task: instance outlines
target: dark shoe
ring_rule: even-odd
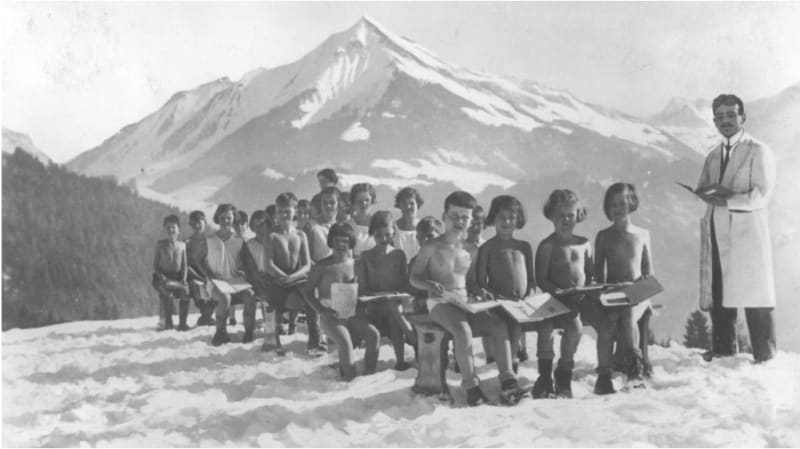
[[[253,341],[254,340],[253,329],[246,329],[244,335],[242,342],[243,343],[249,343]]]
[[[519,361],[520,362],[524,362],[530,359],[526,349],[525,348],[521,348],[518,352],[517,357]]]
[[[572,376],[572,369],[565,369],[559,368],[554,371],[555,387],[555,393],[557,397],[566,398],[572,398],[571,386]]]
[[[518,374],[519,364],[519,362],[517,361],[513,361],[512,364],[512,371],[515,373],[513,374]]]
[[[612,383],[610,374],[599,374],[594,389],[594,393],[598,395],[603,395],[612,394],[616,393]]]
[[[648,379],[652,376],[653,370],[652,365],[648,362],[643,362],[642,367],[642,373],[643,377]]]
[[[216,325],[216,321],[215,318],[211,317],[209,317],[208,316],[206,325],[209,326],[214,326]]]
[[[538,366],[539,376],[535,382],[531,394],[534,399],[539,399],[553,397],[554,395],[554,389],[552,377],[552,359],[538,359]]]
[[[294,324],[290,322],[289,327],[288,325],[288,330],[287,334],[290,335],[294,335],[296,331],[296,328]]]
[[[177,328],[178,331],[185,331],[189,330],[189,328],[186,321],[188,316],[189,306],[189,301],[179,301],[179,324]]]
[[[237,320],[236,320],[235,316],[231,315],[229,319],[229,324],[233,326],[237,324]]]
[[[196,324],[197,327],[204,326],[208,324],[208,322],[206,318],[202,316],[200,316],[197,321]]]
[[[212,346],[219,346],[230,342],[231,341],[226,330],[221,330],[219,328],[212,338]]]
[[[187,324],[183,323],[182,323],[177,326],[177,331],[187,331],[190,329]]]
[[[401,361],[396,363],[393,369],[397,371],[404,371],[410,368],[411,366],[410,364],[404,361]]]
[[[508,405],[515,405],[526,395],[526,390],[520,388],[516,379],[506,379],[501,384],[501,388],[500,399],[503,404]]]
[[[283,326],[284,325],[277,325],[276,328],[276,335],[286,335],[286,331]]]
[[[629,356],[627,371],[626,372],[629,382],[638,383],[643,383],[643,364],[641,356],[632,352]]]
[[[478,386],[472,387],[466,390],[467,402],[468,406],[476,406],[488,402],[488,399],[484,395],[479,385]]]

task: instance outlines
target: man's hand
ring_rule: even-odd
[[[713,195],[701,195],[700,198],[707,203],[717,207],[727,207],[727,199],[723,198]]]

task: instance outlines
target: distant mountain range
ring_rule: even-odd
[[[412,40],[395,34],[368,17],[362,19],[349,29],[333,35],[297,61],[280,67],[253,70],[237,81],[222,78],[174,95],[164,106],[72,160],[67,167],[90,176],[113,176],[124,182],[134,182],[141,194],[186,207],[229,201],[249,210],[266,206],[281,191],[290,190],[308,199],[317,189],[314,173],[325,165],[338,169],[345,189],[356,182],[372,182],[378,186],[379,208],[392,208],[392,196],[400,186],[416,185],[428,200],[421,213],[441,215],[441,200],[456,187],[473,192],[485,206],[494,195],[505,192],[519,196],[529,209],[530,224],[519,234],[536,243],[553,230],[539,211],[552,188],[574,188],[590,208],[590,216],[576,231],[590,237],[609,224],[602,212],[603,191],[615,180],[635,183],[643,203],[635,220],[652,231],[657,274],[668,290],[658,300],[667,305],[655,322],[656,332],[680,336],[686,317],[697,305],[698,221],[704,207],[673,182],[695,183],[706,151],[716,138],[706,102],[675,101],[655,117],[641,119],[580,100],[573,95],[526,80],[474,71],[450,64]],[[776,153],[787,163],[798,160],[781,147],[796,138],[795,128],[786,123],[799,105],[796,86],[771,99],[748,103],[748,129],[766,141],[777,135]],[[774,239],[796,245],[795,211],[779,211]],[[779,274],[779,289],[798,291],[800,275],[794,265]],[[776,251],[776,260],[790,259],[790,252]]]
[[[28,135],[2,127],[2,152],[5,154],[13,154],[18,147],[25,151],[44,164],[48,164],[52,161],[43,151],[36,146]]]

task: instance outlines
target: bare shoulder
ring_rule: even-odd
[[[639,238],[645,241],[645,242],[649,242],[650,240],[650,231],[644,228],[636,226],[633,226],[631,230],[632,234],[633,233]]]
[[[555,234],[550,234],[544,239],[540,242],[537,248],[537,251],[550,250],[551,250],[554,243],[555,238]]]
[[[517,249],[518,249],[522,251],[526,251],[530,252],[531,251],[531,247],[530,243],[524,240],[516,239],[512,239],[512,244],[516,250]]]
[[[590,240],[584,236],[574,235],[574,241],[576,245],[582,246],[586,245],[590,245]]]
[[[398,248],[394,248],[390,253],[390,257],[401,261],[406,264],[407,259],[404,251]]]

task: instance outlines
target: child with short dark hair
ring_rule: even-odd
[[[573,311],[568,314],[546,320],[537,332],[537,351],[539,376],[535,383],[532,393],[535,398],[543,398],[555,395],[568,398],[572,397],[571,384],[574,365],[574,355],[581,338],[582,324],[579,315],[579,306],[583,294],[562,295],[563,290],[592,283],[593,277],[593,259],[591,242],[587,238],[573,234],[574,226],[585,219],[587,212],[578,196],[569,189],[553,190],[544,207],[543,213],[554,225],[554,232],[542,241],[537,249],[535,261],[535,277],[540,288],[546,292],[557,296],[562,303]],[[555,386],[551,375],[554,355],[552,331],[556,328],[563,328],[564,332],[561,338],[561,356],[554,374]]]
[[[417,247],[419,248],[434,241],[437,237],[443,233],[443,225],[440,219],[430,216],[426,216],[419,221],[416,227],[416,233],[415,237],[417,241]],[[413,309],[415,313],[428,313],[427,305],[428,293],[427,289],[424,290],[415,288],[411,283],[409,288],[414,298]],[[414,255],[409,262],[408,269],[409,275],[418,255]]]
[[[526,216],[525,209],[517,198],[507,195],[500,195],[492,200],[485,225],[495,227],[496,234],[479,247],[475,272],[477,287],[497,298],[520,300],[534,293],[536,286],[534,273],[533,252],[529,243],[514,238],[514,232],[526,225]],[[520,352],[522,332],[518,324],[508,321],[512,355],[517,356]]]
[[[508,331],[504,321],[489,312],[470,314],[444,299],[445,295],[467,299],[466,275],[471,263],[470,255],[463,247],[463,240],[469,227],[476,201],[472,195],[463,191],[452,192],[445,200],[443,216],[446,231],[429,244],[422,247],[411,271],[410,283],[418,289],[427,289],[429,293],[428,306],[430,318],[453,335],[456,358],[462,375],[462,387],[466,389],[468,405],[473,406],[486,401],[475,371],[472,349],[473,328],[477,331],[483,331],[491,336],[501,384],[501,397],[513,403],[521,396],[516,377],[513,372]]]
[[[395,208],[399,209],[402,215],[395,223],[396,230],[394,240],[396,247],[404,252],[409,260],[416,256],[419,249],[419,244],[416,237],[417,232],[416,228],[418,223],[417,214],[418,210],[423,206],[424,200],[416,189],[412,187],[405,187],[398,192],[395,198]]]
[[[389,211],[378,211],[372,215],[369,227],[369,234],[375,240],[376,246],[363,252],[356,263],[356,271],[359,287],[359,295],[370,295],[382,292],[403,292],[408,290],[408,271],[405,253],[392,245],[394,230],[392,215]],[[410,337],[413,345],[415,338],[411,325],[401,314],[401,305],[395,301],[377,300],[365,304],[364,313],[368,320],[380,330],[387,333],[392,342],[396,358],[395,370],[402,371],[407,369],[411,366],[404,359],[406,338]]]
[[[187,278],[187,267],[186,244],[178,239],[180,231],[180,221],[176,215],[167,215],[162,222],[167,238],[157,241],[153,266],[153,286],[158,291],[160,302],[160,308],[164,310],[165,322],[165,329],[173,329],[173,299],[177,298],[179,302],[179,324],[177,330],[182,331],[189,330],[186,322],[189,304]]]
[[[352,186],[350,193],[350,201],[353,208],[352,223],[357,232],[357,237],[356,244],[353,251],[356,258],[364,251],[369,249],[375,246],[375,242],[369,234],[369,225],[371,218],[370,207],[376,203],[376,192],[373,186],[368,183],[357,183]]]
[[[189,291],[195,305],[200,311],[200,316],[197,321],[197,326],[215,325],[213,314],[216,305],[215,301],[208,292],[206,284],[210,270],[206,265],[207,247],[207,237],[205,233],[206,225],[206,217],[203,211],[195,210],[189,214],[189,224],[193,231],[192,235],[185,240],[188,266]]]
[[[634,185],[625,183],[615,183],[606,190],[604,201],[604,211],[607,218],[613,222],[611,226],[600,231],[596,236],[594,270],[598,282],[617,283],[630,283],[653,274],[651,255],[650,235],[647,230],[634,225],[631,221],[630,215],[638,208],[639,201]],[[649,307],[649,300],[635,306],[619,306],[611,308],[604,307],[594,298],[582,311],[583,320],[592,324],[597,332],[598,377],[594,391],[598,395],[615,393],[611,379],[613,347],[615,337],[625,357],[626,373],[628,380],[634,387],[643,386],[642,379],[643,362],[642,353],[638,346],[639,341],[638,328],[635,322],[634,308],[640,312]]]
[[[338,350],[340,374],[345,381],[351,380],[357,376],[354,358],[353,339],[364,339],[366,343],[366,351],[364,359],[364,375],[376,372],[380,339],[379,331],[364,318],[357,314],[349,318],[339,317],[329,304],[333,283],[356,283],[354,261],[350,253],[355,244],[355,231],[349,223],[336,223],[331,225],[327,240],[332,251],[331,255],[321,260],[312,267],[308,280],[302,291],[306,301],[320,317],[321,326],[336,343]]]

